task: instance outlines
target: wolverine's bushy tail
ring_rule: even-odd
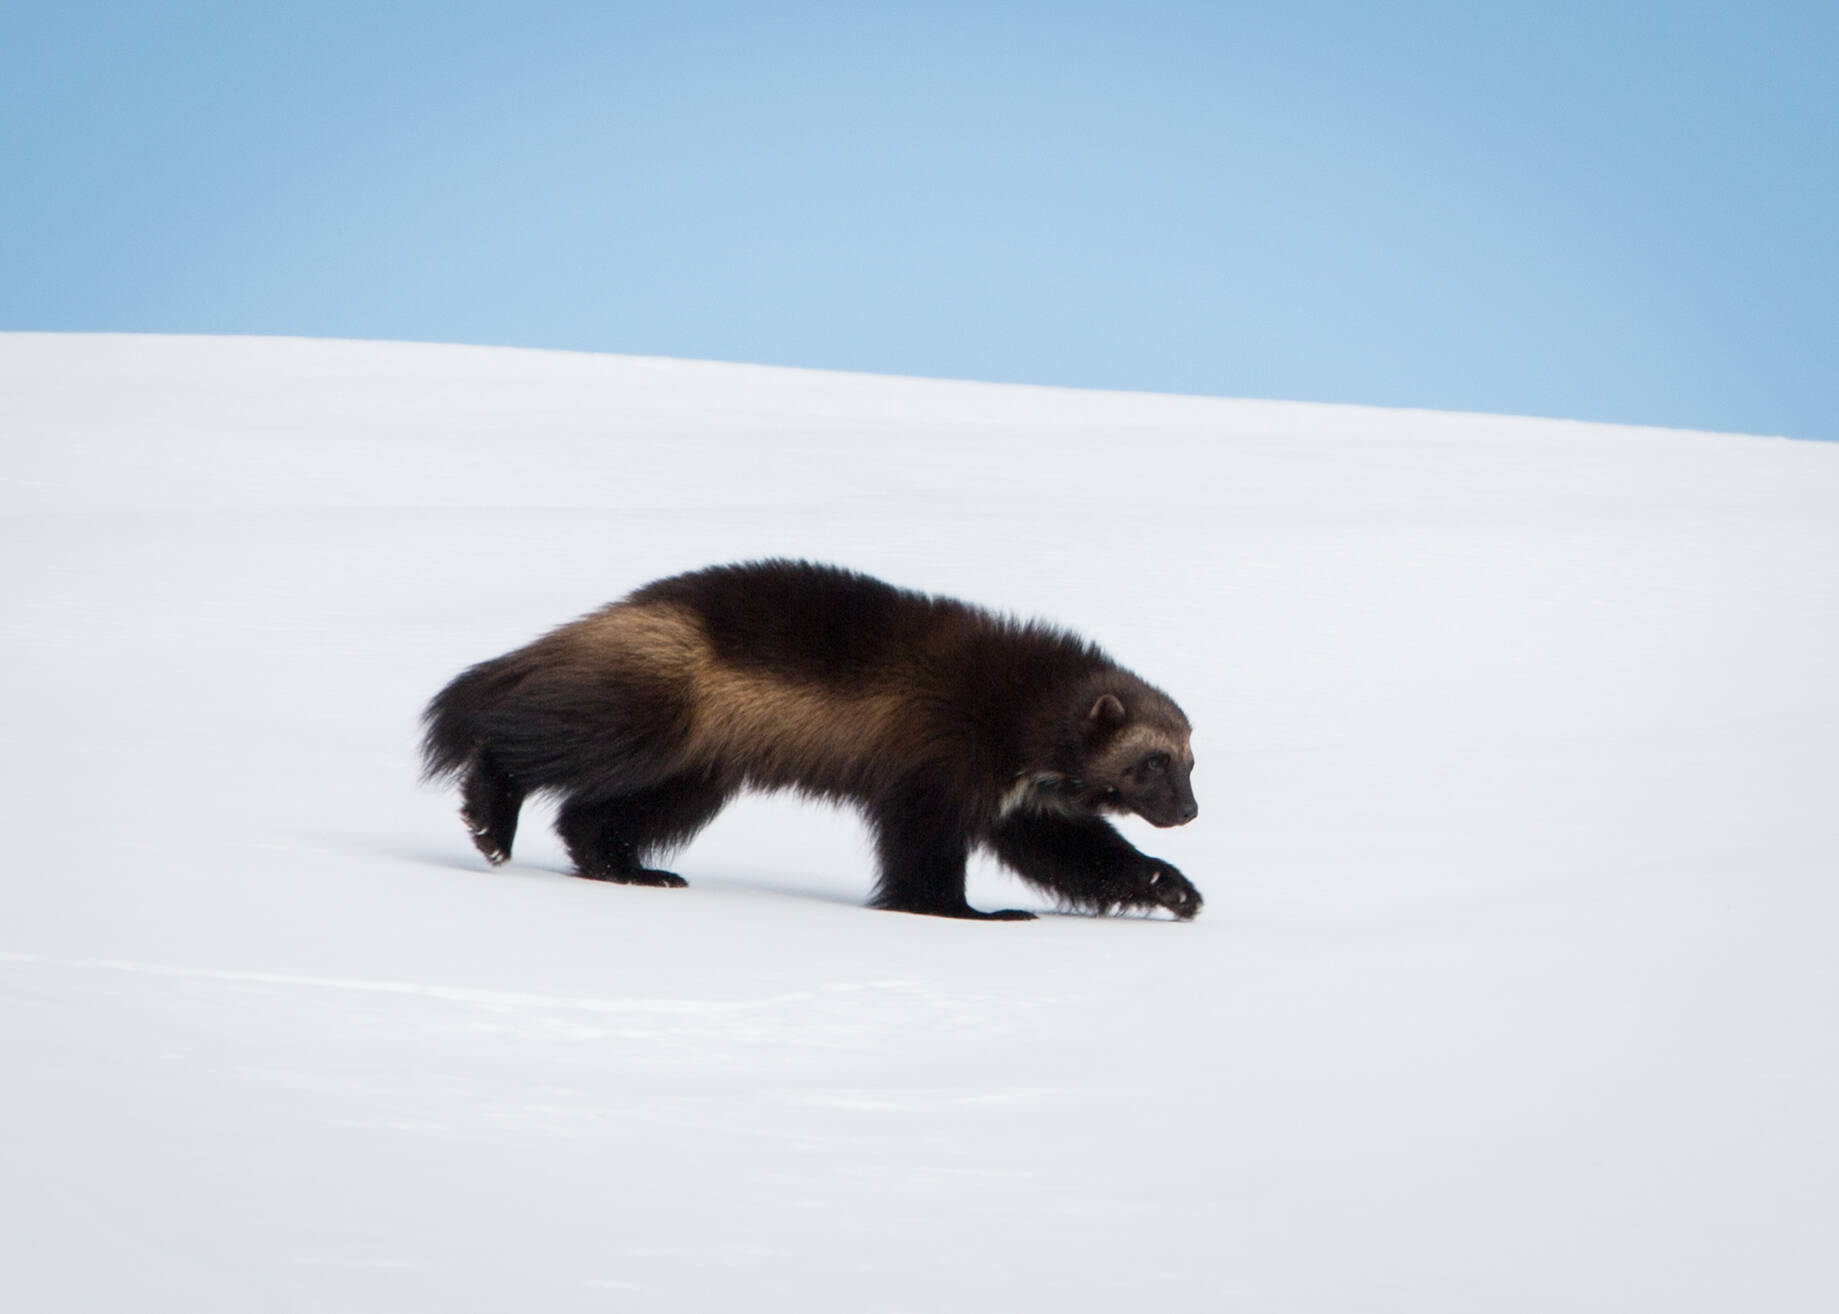
[[[648,687],[620,668],[616,653],[601,654],[599,662],[570,653],[552,637],[465,670],[436,695],[425,710],[422,755],[425,779],[435,780],[484,770],[526,792],[548,790],[571,796],[612,798],[657,782],[672,770],[673,753],[687,732],[688,709],[661,687]]]
[[[421,717],[425,728],[422,744],[423,779],[436,780],[454,775],[464,769],[474,754],[490,737],[489,726],[528,673],[527,668],[507,656],[473,665],[451,681],[431,701]]]

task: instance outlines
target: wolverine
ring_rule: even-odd
[[[424,713],[426,777],[461,779],[462,817],[489,863],[508,860],[524,798],[542,790],[560,797],[556,828],[581,877],[629,884],[682,887],[682,877],[647,864],[693,837],[740,790],[785,790],[860,806],[872,828],[880,870],[872,901],[879,908],[959,918],[1030,919],[1028,911],[978,912],[965,899],[967,855],[982,848],[1067,909],[1097,913],[1164,909],[1185,921],[1200,912],[1202,896],[1172,864],[1139,853],[1104,817],[1131,812],[1162,828],[1195,818],[1189,722],[1176,703],[1082,639],[1046,624],[1017,621],[958,601],[912,592],[850,570],[798,561],[772,560],[717,566],[656,581],[515,651],[467,669],[435,696]]]

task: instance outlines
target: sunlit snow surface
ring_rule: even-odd
[[[208,1311],[943,1310],[1295,1311],[1830,1310],[1839,1290],[1839,446],[1538,421],[929,382],[645,359],[342,342],[0,336],[5,882],[0,914],[0,1280],[7,1309]],[[676,861],[688,891],[633,890],[571,879],[538,806],[505,870],[475,856],[447,795],[416,784],[416,714],[447,677],[656,576],[715,561],[779,554],[819,558],[1080,629],[1181,701],[1194,723],[1201,819],[1182,831],[1128,830],[1203,888],[1202,917],[969,924],[865,911],[870,856],[855,818],[777,798],[739,804]],[[973,876],[973,902],[1044,905],[987,864]]]

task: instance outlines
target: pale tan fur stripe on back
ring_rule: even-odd
[[[859,769],[888,745],[901,715],[903,700],[893,692],[846,696],[834,690],[790,684],[767,675],[739,671],[711,658],[696,671],[691,755],[701,763],[745,762],[749,775],[764,784],[797,784],[814,776],[829,777]]]
[[[597,662],[607,660],[670,679],[688,679],[708,658],[708,644],[698,618],[687,608],[672,604],[644,606],[619,604],[589,616],[560,633],[569,640],[568,647]]]
[[[691,710],[690,730],[677,758],[681,766],[739,768],[759,785],[790,784],[852,772],[888,746],[905,700],[894,691],[853,694],[785,681],[768,674],[738,669],[716,658],[697,614],[676,604],[618,605],[584,619],[570,639],[581,655],[639,672],[677,689]]]

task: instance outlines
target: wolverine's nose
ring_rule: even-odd
[[[1198,804],[1191,800],[1181,806],[1178,812],[1177,824],[1186,824],[1196,818],[1198,814]]]

